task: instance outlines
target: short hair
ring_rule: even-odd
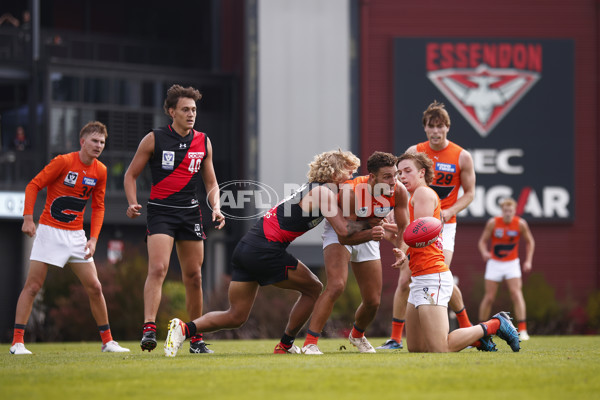
[[[397,162],[398,163],[405,160],[411,160],[419,170],[421,169],[425,169],[424,177],[425,181],[428,186],[433,182],[434,174],[433,165],[433,161],[425,153],[417,152],[407,152],[398,157]]]
[[[367,161],[367,171],[370,173],[376,174],[381,168],[386,167],[395,166],[396,164],[397,157],[390,153],[381,152],[377,151],[371,155]]]
[[[423,118],[422,122],[424,127],[431,121],[438,120],[448,127],[450,127],[451,123],[449,115],[446,109],[445,110],[445,105],[434,100],[423,113]]]
[[[351,152],[339,149],[322,153],[315,156],[312,162],[309,163],[309,171],[307,175],[309,182],[327,183],[336,181],[339,177],[344,169],[356,171],[360,165],[360,160]]]
[[[106,126],[102,123],[98,121],[91,121],[86,124],[81,130],[79,135],[80,139],[85,137],[93,133],[99,133],[103,135],[106,140],[108,136],[108,135]]]
[[[202,94],[196,89],[192,87],[187,87],[185,88],[177,84],[173,84],[167,91],[167,95],[165,99],[163,107],[166,115],[170,117],[169,109],[176,108],[178,102],[180,98],[191,98],[196,102],[202,98]]]
[[[502,199],[499,203],[501,207],[507,206],[511,206],[516,207],[517,205],[517,203],[515,199],[511,197],[509,197]]]

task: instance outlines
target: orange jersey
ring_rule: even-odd
[[[343,184],[350,184],[355,194],[355,213],[358,219],[364,218],[377,217],[383,218],[392,211],[395,206],[395,194],[393,189],[392,191],[392,196],[372,194],[368,180],[369,176],[361,176],[347,181]]]
[[[458,193],[461,185],[459,159],[460,154],[463,148],[450,141],[447,147],[440,151],[436,151],[431,148],[428,141],[417,144],[417,151],[427,154],[434,163],[434,180],[430,186],[438,195],[442,202],[442,209],[446,209],[455,204],[458,197]],[[455,216],[445,223],[456,223],[456,216]]]
[[[509,261],[519,258],[520,218],[515,215],[509,223],[505,223],[502,217],[495,217],[494,219],[495,225],[491,237],[491,258],[500,261]]]
[[[420,248],[409,248],[407,252],[409,259],[409,266],[412,276],[417,276],[448,271],[449,271],[449,267],[445,264],[445,260],[443,252],[442,239],[441,233],[436,242],[428,246]],[[441,201],[438,201],[433,217],[441,220]],[[412,204],[412,194],[409,203],[410,222],[415,221],[414,212],[414,207]]]
[[[87,200],[92,196],[92,215],[90,237],[98,238],[104,218],[104,200],[107,176],[107,167],[99,161],[95,159],[91,165],[84,165],[80,160],[78,151],[57,156],[39,173],[27,185],[25,193],[24,215],[33,215],[36,198],[39,191],[47,186],[47,194],[45,206],[39,222],[59,229],[70,230],[83,230],[83,216]]]

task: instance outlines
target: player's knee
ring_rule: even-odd
[[[325,289],[325,293],[326,293],[331,297],[335,299],[336,299],[341,296],[345,289],[345,282],[339,281],[341,280],[337,280],[329,281],[328,279],[327,285]]]
[[[35,297],[41,289],[43,285],[43,283],[42,282],[32,281],[28,281],[24,287],[22,291],[28,295],[28,296]]]
[[[168,268],[168,264],[156,263],[158,264],[152,264],[149,266],[148,273],[148,277],[152,279],[157,279],[164,280],[167,274]]]
[[[86,291],[90,297],[97,297],[102,295],[102,286],[99,280],[90,283],[85,286]]]
[[[308,289],[306,294],[308,295],[315,300],[319,297],[323,290],[323,285],[318,279],[314,279],[311,283],[309,288]]]

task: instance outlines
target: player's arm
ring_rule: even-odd
[[[406,253],[408,248],[403,239],[403,233],[410,221],[410,218],[408,208],[409,194],[403,184],[397,184],[395,191],[395,206],[393,212],[397,232],[395,239],[395,243],[393,242],[394,247],[401,251],[393,251],[396,259],[392,266],[392,267],[397,268],[406,260]]]
[[[225,224],[225,219],[220,209],[220,193],[216,176],[212,159],[212,155],[213,153],[210,139],[207,138],[207,142],[206,146],[207,154],[202,162],[201,173],[206,190],[208,198],[212,211],[212,220],[217,229],[222,229]]]
[[[465,208],[473,201],[475,193],[476,175],[475,175],[473,159],[470,153],[466,150],[462,150],[459,156],[460,175],[461,185],[463,189],[463,193],[462,196],[458,197],[455,203],[450,207],[448,209],[442,210],[443,221],[447,221]]]
[[[534,252],[535,246],[535,242],[532,234],[529,228],[528,224],[525,220],[521,218],[519,222],[520,230],[521,235],[525,242],[525,246],[526,254],[525,260],[523,264],[523,268],[524,272],[529,272],[532,268],[532,260]]]
[[[342,210],[339,206],[337,196],[330,189],[325,186],[317,186],[311,192],[311,198],[316,200],[312,203],[317,203],[324,217],[328,220],[343,245],[342,241],[356,244],[366,242],[372,240],[380,240],[383,236],[383,228],[380,226],[369,228],[368,222],[364,221],[355,221],[345,218]]]
[[[25,191],[25,198],[23,215],[24,219],[21,231],[31,237],[35,236],[36,230],[36,226],[33,217],[33,215],[35,204],[39,191],[46,187],[58,177],[61,171],[66,164],[65,157],[61,156],[57,156],[38,173],[27,185]]]
[[[478,242],[478,248],[484,261],[488,262],[486,261],[491,258],[491,254],[488,248],[488,243],[494,228],[495,224],[495,218],[490,218],[487,222],[481,235]]]
[[[138,202],[137,197],[137,193],[136,180],[143,171],[146,165],[152,156],[154,151],[155,143],[154,132],[149,132],[141,141],[135,154],[124,176],[124,188],[128,204],[126,215],[130,218],[135,218],[141,215],[140,211],[142,207]]]
[[[348,235],[341,235],[336,231],[339,243],[345,245],[355,245],[367,242],[373,240],[381,240],[385,232],[380,223],[377,223],[378,218],[372,218],[367,221],[358,221],[354,220],[355,216],[356,198],[354,189],[347,185],[342,185],[338,199],[338,204],[343,205],[340,209],[345,219],[349,231],[356,231]]]
[[[421,186],[414,191],[412,199],[414,212],[414,218],[416,219],[424,217],[433,217],[436,208],[438,203],[438,198],[433,190],[426,186]]]
[[[95,253],[97,241],[102,227],[105,213],[105,206],[104,202],[105,196],[107,177],[107,171],[105,166],[99,164],[99,175],[97,183],[92,192],[92,211],[90,229],[90,237],[85,247],[87,253],[84,258],[87,259],[91,258]]]

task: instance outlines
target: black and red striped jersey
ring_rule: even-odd
[[[151,193],[148,203],[156,205],[187,208],[198,206],[199,202],[197,193],[198,184],[201,179],[200,171],[202,162],[206,156],[207,148],[207,137],[204,133],[193,130],[184,137],[180,136],[169,124],[169,126],[153,130],[155,142],[154,152],[149,162],[152,179]]]
[[[280,244],[284,249],[294,240],[298,237],[317,226],[324,218],[320,209],[317,209],[312,212],[304,212],[298,203],[314,188],[325,184],[321,183],[311,182],[303,185],[290,195],[268,211],[246,234],[240,241],[257,246],[263,246],[273,243]]]

